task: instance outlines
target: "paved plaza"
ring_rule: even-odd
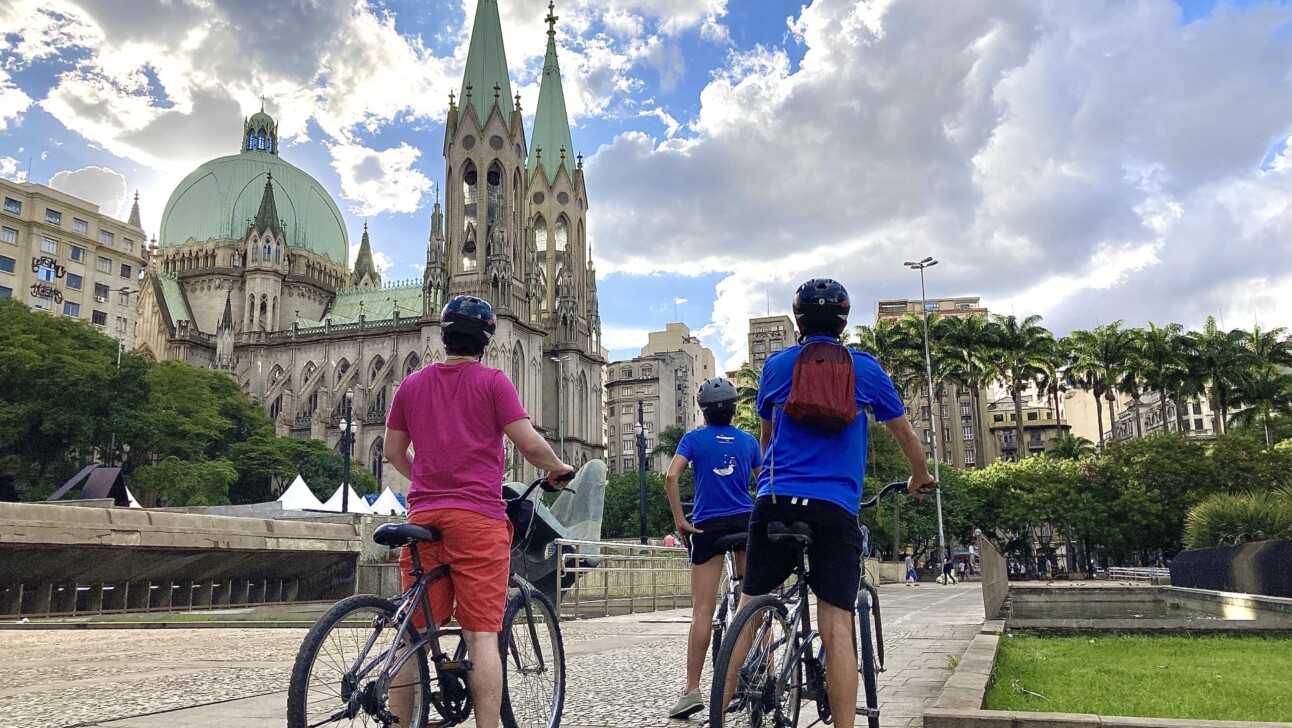
[[[178,726],[265,728],[283,726],[286,687],[292,663],[304,631],[297,628],[274,629],[220,629],[0,631],[0,728],[23,726],[143,728]],[[664,715],[681,689],[688,613],[681,610],[564,623],[569,679],[564,725],[573,727],[676,728],[700,724],[700,715],[689,721],[668,721]],[[926,583],[920,587],[886,586],[881,589],[889,669],[880,679],[885,726],[919,726],[923,708],[931,703],[950,674],[951,658],[962,654],[984,620],[980,591],[976,584],[946,587]]]

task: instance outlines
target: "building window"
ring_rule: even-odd
[[[112,262],[109,258],[99,257],[96,262],[96,269],[101,272],[107,273],[111,273],[112,269]]]
[[[119,304],[123,306],[128,306],[130,303],[130,296],[133,292],[129,290],[119,290]]]
[[[972,465],[976,464],[976,455],[973,450],[969,450],[965,452],[965,465]]]
[[[632,471],[633,467],[633,460],[630,458],[624,458],[622,472],[628,472]]]
[[[125,238],[123,241],[123,250],[126,252],[133,252],[134,248],[134,243],[131,239]]]
[[[962,403],[960,408],[961,416],[967,418],[972,416],[971,405],[966,403]]]
[[[947,427],[944,427],[943,432],[944,438],[944,442],[951,442],[951,429]]]
[[[53,300],[49,297],[39,296],[35,298],[34,307],[39,310],[47,311],[51,311],[53,307]]]
[[[645,413],[654,413],[654,402],[643,402],[643,408]]]
[[[969,426],[965,426],[963,429],[963,440],[968,441],[973,440],[973,428]]]
[[[924,437],[924,442],[929,444],[932,440],[932,430],[927,428],[923,429]]]
[[[626,455],[631,455],[634,451],[634,438],[632,437],[626,436],[621,439],[622,453]]]
[[[109,288],[106,284],[96,283],[94,289],[94,294],[97,300],[106,300],[110,292]]]
[[[126,333],[128,325],[128,321],[126,318],[118,316],[116,319],[116,331],[120,333]]]
[[[1027,420],[1034,421],[1038,419],[1038,412],[1028,412],[1027,415]]]
[[[12,298],[12,288],[0,286],[0,299],[7,299]]]
[[[648,420],[643,422],[643,430],[646,432],[654,432],[654,425],[653,421]]]
[[[41,248],[42,252],[49,253],[57,256],[58,248],[58,242],[55,240],[45,236],[42,240]]]
[[[616,428],[614,425],[610,425],[608,429],[608,433],[609,437],[613,438],[616,434]]]
[[[920,411],[920,420],[929,420],[930,416],[931,408],[928,406],[921,406]]]
[[[132,275],[132,266],[122,263],[120,266],[120,277],[129,279]]]
[[[101,230],[99,234],[99,240],[102,245],[110,246],[114,246],[114,236],[112,232],[104,230]]]
[[[67,288],[74,290],[81,290],[83,285],[83,279],[81,275],[68,273],[66,277]]]
[[[620,372],[621,378],[624,379],[628,379],[632,378],[632,369],[629,367],[623,367]]]
[[[84,248],[74,245],[69,246],[70,255],[71,261],[82,261],[84,257]]]
[[[625,397],[631,396],[632,392],[632,388],[627,386],[623,386],[625,387],[621,387],[620,394]]]
[[[83,235],[87,234],[88,230],[88,223],[84,220],[74,218],[72,228],[75,233]]]
[[[993,417],[993,422],[1000,423],[1004,422],[1004,416],[1001,414],[995,414]]]
[[[67,301],[65,301],[63,305],[63,311],[64,315],[75,317],[79,317],[80,304]]]
[[[1202,415],[1202,410],[1200,402],[1193,402],[1192,405],[1192,411],[1194,415]]]
[[[19,201],[6,197],[4,201],[4,211],[15,215],[20,214],[22,205]]]
[[[16,260],[6,256],[0,256],[0,271],[10,273],[14,273],[16,268]]]
[[[99,326],[106,326],[107,319],[107,315],[105,311],[94,310],[92,313],[92,324]]]
[[[16,245],[18,241],[18,231],[15,229],[7,227],[2,227],[0,230],[0,241],[7,243]]]
[[[942,404],[940,410],[940,414],[943,419],[947,419],[949,416],[949,412],[948,405]]]
[[[621,413],[625,415],[631,415],[633,412],[633,406],[630,404],[621,405]]]
[[[40,281],[50,283],[54,282],[57,274],[53,268],[45,265],[41,265],[37,267],[37,276]]]
[[[1204,430],[1204,421],[1200,418],[1196,418],[1194,421],[1194,429],[1198,431]]]
[[[55,225],[61,225],[61,212],[51,209],[47,209],[45,213],[45,221],[50,224]]]

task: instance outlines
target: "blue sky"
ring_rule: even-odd
[[[1287,3],[1145,0],[924,2],[917,0],[565,0],[558,4],[561,58],[576,147],[587,156],[590,237],[599,271],[605,342],[615,358],[633,355],[647,332],[679,317],[698,331],[728,367],[743,358],[743,326],[748,316],[782,312],[796,283],[814,275],[837,275],[867,312],[877,297],[914,295],[919,289],[900,261],[933,253],[944,261],[930,281],[932,294],[978,294],[996,312],[1041,313],[1059,331],[1115,319],[1198,322],[1216,312],[1237,323],[1292,324],[1292,262],[1283,252],[1292,221],[1286,143],[1292,123]],[[362,2],[323,0],[306,12],[287,4],[265,4],[257,14],[226,0],[177,0],[140,14],[138,3],[19,0],[0,9],[0,175],[62,186],[124,217],[130,192],[140,190],[145,229],[156,230],[169,191],[199,162],[236,151],[242,116],[257,110],[263,93],[284,134],[283,156],[318,179],[339,201],[355,244],[366,220],[387,278],[420,278],[433,187],[443,178],[443,119],[448,93],[458,87],[473,0]],[[499,0],[514,83],[527,110],[535,107],[547,7],[531,0]]]

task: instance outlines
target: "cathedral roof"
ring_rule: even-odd
[[[554,182],[563,163],[572,180],[574,171],[573,161],[575,154],[573,148],[555,41],[555,25],[557,18],[554,13],[554,5],[549,2],[547,51],[545,59],[538,103],[529,149],[528,177],[532,179],[541,157],[542,165],[550,183]]]
[[[497,102],[503,113],[504,120],[509,120],[514,108],[499,14],[497,0],[478,0],[459,102],[465,111],[468,87],[471,87],[471,100],[477,115],[479,124],[483,127],[487,121],[494,105],[495,85],[499,87]]]
[[[291,247],[307,249],[343,265],[348,261],[348,238],[341,213],[327,190],[310,175],[282,159],[276,150],[244,149],[240,153],[211,160],[199,166],[174,189],[163,211],[159,241],[161,247],[182,245],[190,236],[202,242],[208,239],[241,240],[259,211],[267,184],[272,183],[275,215],[284,225],[287,243]]]
[[[157,276],[160,283],[163,295],[163,299],[172,321],[176,323],[180,321],[193,321],[192,316],[188,308],[186,298],[178,279],[173,273],[157,272]]]
[[[329,309],[323,316],[324,320],[330,318],[333,324],[339,324],[357,322],[360,315],[364,316],[366,321],[392,319],[397,309],[401,318],[421,317],[423,309],[423,293],[420,281],[411,283],[394,285],[375,289],[351,289],[338,291]]]

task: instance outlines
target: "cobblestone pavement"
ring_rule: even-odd
[[[118,728],[156,728],[174,726],[264,728],[283,726],[286,682],[304,630],[289,629],[148,630],[0,632],[0,728],[94,726]],[[664,715],[681,689],[688,611],[661,612],[564,623],[569,681],[563,726],[609,728],[681,728],[700,725],[699,715],[688,722],[667,720]],[[919,726],[923,708],[932,702],[950,673],[951,658],[961,656],[983,619],[980,592],[976,583],[965,586],[882,587],[888,671],[880,677],[883,726]]]

